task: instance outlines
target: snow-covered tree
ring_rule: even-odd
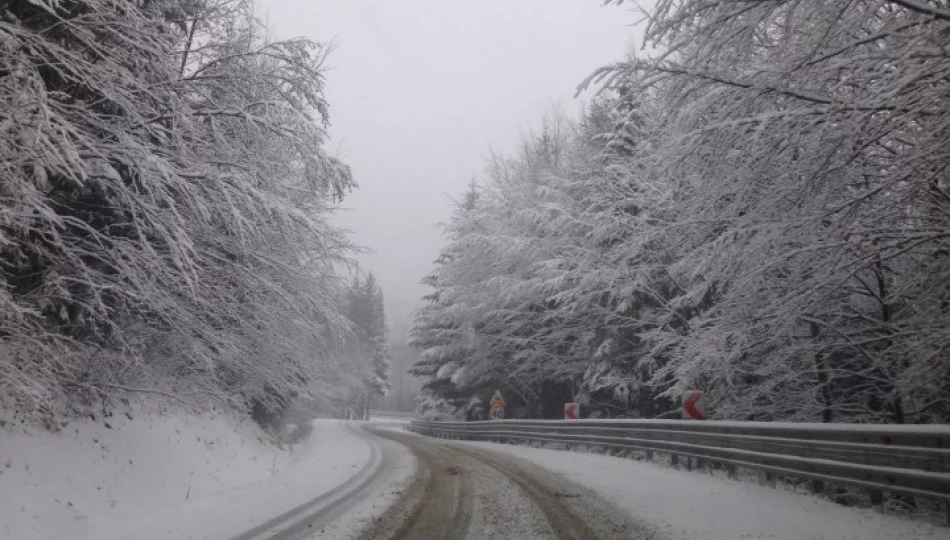
[[[866,1],[845,4],[816,1],[658,2],[649,37],[666,50],[658,59],[630,61],[606,71],[632,83],[640,94],[663,96],[659,116],[667,127],[651,173],[667,179],[678,195],[681,218],[670,224],[683,251],[674,269],[684,283],[695,283],[686,296],[715,298],[686,335],[671,340],[674,361],[666,367],[678,389],[699,386],[709,389],[723,416],[844,419],[899,422],[946,418],[948,361],[946,324],[948,200],[944,159],[948,139],[945,72],[948,23],[945,6],[938,2]]]
[[[793,0],[716,2],[696,0],[660,0],[650,14],[647,43],[655,53],[598,70],[589,81],[604,90],[578,125],[549,119],[540,135],[527,138],[518,157],[492,159],[474,207],[458,211],[447,229],[447,246],[428,282],[436,290],[419,313],[415,342],[424,350],[415,372],[429,380],[449,380],[442,393],[496,382],[523,396],[528,415],[548,414],[533,405],[565,394],[550,389],[561,384],[592,410],[646,416],[666,415],[684,389],[705,390],[712,414],[720,418],[882,422],[944,422],[950,415],[950,288],[950,191],[945,167],[950,129],[947,45],[950,41],[950,12],[943,2]]]
[[[306,40],[268,42],[248,0],[175,0],[139,2],[37,0],[4,5],[0,19],[0,159],[4,179],[0,187],[0,401],[22,410],[56,413],[64,396],[103,396],[115,391],[158,391],[189,399],[216,397],[240,408],[275,411],[292,395],[303,392],[347,324],[339,304],[335,266],[344,262],[349,250],[345,237],[326,222],[330,207],[352,186],[348,168],[324,152],[327,105],[323,97],[322,63],[327,49]]]
[[[447,229],[449,244],[427,282],[437,289],[419,313],[416,343],[423,348],[423,360],[417,365],[416,374],[447,382],[446,364],[454,366],[471,388],[493,385],[510,389],[524,406],[526,415],[559,416],[563,402],[580,399],[602,413],[630,413],[629,400],[645,388],[634,350],[640,346],[632,332],[634,301],[632,289],[617,286],[624,277],[620,268],[630,263],[628,255],[617,251],[622,239],[633,234],[644,217],[637,213],[644,192],[619,164],[628,158],[612,150],[616,125],[630,127],[613,112],[613,101],[593,105],[589,114],[577,125],[557,114],[548,119],[537,136],[528,137],[518,158],[496,157],[489,166],[484,185],[460,207]],[[624,136],[628,145],[635,145],[628,130]]]
[[[386,394],[390,387],[390,358],[389,333],[386,322],[383,294],[373,274],[369,273],[364,277],[356,276],[346,293],[344,301],[346,317],[350,323],[349,336],[345,339],[342,354],[344,368],[350,370],[358,382],[353,388],[349,406],[355,410],[364,411],[370,407],[374,401]]]

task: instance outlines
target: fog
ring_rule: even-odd
[[[430,271],[443,241],[437,225],[449,216],[453,201],[482,170],[489,152],[515,152],[519,137],[538,124],[541,116],[555,106],[576,114],[585,97],[573,98],[578,83],[596,68],[619,59],[634,44],[636,15],[628,8],[605,6],[594,0],[264,0],[261,6],[274,38],[301,36],[336,44],[328,62],[327,93],[331,107],[331,146],[351,166],[360,188],[346,200],[338,220],[367,251],[357,258],[364,269],[376,273],[386,296],[388,317],[396,335],[405,330],[426,289],[418,281]]]

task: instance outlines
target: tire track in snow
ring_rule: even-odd
[[[364,431],[345,424],[343,428],[365,441],[370,446],[371,456],[365,465],[353,476],[329,492],[320,495],[230,540],[303,540],[312,536],[324,526],[341,516],[356,502],[380,490],[389,480],[398,460],[398,450],[376,437],[367,435]]]
[[[362,532],[359,540],[446,540],[465,537],[471,522],[473,503],[472,479],[467,471],[456,463],[451,452],[443,446],[431,444],[420,444],[418,437],[391,431],[373,430],[376,435],[399,442],[411,450],[416,459],[416,475],[399,500]]]
[[[497,537],[500,529],[539,539],[566,540],[652,540],[657,538],[653,532],[633,522],[594,492],[576,485],[553,473],[519,459],[463,444],[451,443],[402,433],[375,431],[377,435],[397,441],[410,449],[417,459],[417,475],[400,499],[358,536],[359,540],[478,540]],[[489,499],[510,500],[512,494],[524,501],[519,510],[498,505],[476,504],[472,494],[478,491],[487,492]]]

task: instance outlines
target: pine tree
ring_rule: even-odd
[[[390,353],[383,294],[373,274],[369,273],[365,278],[355,277],[346,295],[346,313],[351,325],[351,336],[346,342],[344,354],[348,363],[355,369],[360,383],[352,399],[354,408],[362,410],[364,417],[372,401],[386,394],[390,386]]]

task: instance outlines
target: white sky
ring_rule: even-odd
[[[443,241],[436,225],[449,217],[452,199],[460,196],[471,179],[481,174],[490,148],[501,153],[515,151],[520,135],[538,124],[542,115],[556,103],[572,114],[581,106],[572,98],[577,84],[599,66],[619,60],[639,36],[630,25],[639,19],[629,8],[601,7],[601,0],[261,0],[261,9],[276,39],[303,36],[322,41],[334,40],[336,49],[329,60],[327,94],[331,109],[333,146],[352,168],[360,189],[347,199],[337,222],[352,231],[355,242],[373,251],[358,258],[362,266],[376,274],[385,292],[389,319],[397,332],[406,326],[426,289],[418,283],[431,269]]]

